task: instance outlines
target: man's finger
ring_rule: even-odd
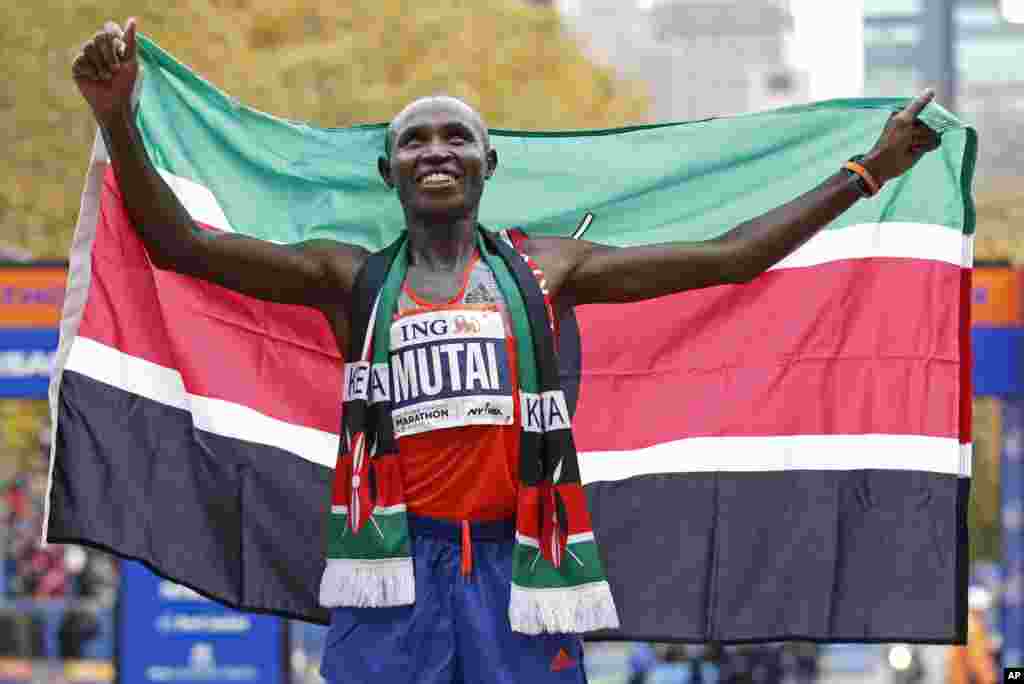
[[[96,40],[103,57],[110,69],[115,70],[120,66],[120,59],[116,52],[113,40],[113,35],[109,33],[105,33]]]
[[[912,102],[900,113],[906,115],[906,117],[912,120],[916,119],[923,110],[934,98],[935,94],[932,89],[928,89]]]
[[[106,79],[111,77],[110,71],[102,54],[98,46],[95,41],[89,41],[83,48],[83,53],[93,66],[100,78]]]
[[[123,38],[123,30],[116,22],[112,21],[106,21],[104,25],[103,29],[105,33],[111,34],[119,38]]]
[[[941,146],[941,141],[932,141],[924,143],[915,144],[910,147],[910,152],[913,156],[918,157],[931,152],[937,149]]]
[[[125,60],[130,60],[135,59],[137,49],[136,36],[137,20],[133,17],[127,20],[123,36],[124,50],[121,57]]]
[[[939,136],[932,130],[925,127],[919,128],[915,127],[911,133],[911,138],[915,143],[920,142],[929,142],[938,139]]]
[[[90,61],[84,54],[79,54],[72,64],[72,73],[74,78],[84,78],[92,80],[98,80],[98,75],[95,68]]]

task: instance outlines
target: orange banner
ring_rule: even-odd
[[[48,264],[30,264],[0,265],[0,328],[56,328],[59,324],[67,277],[67,267],[49,262]]]
[[[1024,319],[1021,314],[1022,300],[1021,295],[1022,275],[1020,271],[1007,267],[978,267],[973,270],[972,279],[972,321],[973,325],[992,326],[1019,326]]]

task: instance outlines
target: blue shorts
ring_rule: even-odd
[[[465,683],[512,684],[585,684],[582,641],[578,635],[525,635],[512,632],[508,617],[515,522],[472,523],[471,574],[462,574],[461,528],[454,523],[409,515],[414,563],[416,595],[414,605],[385,608],[333,608],[320,674],[331,684],[456,684]]]

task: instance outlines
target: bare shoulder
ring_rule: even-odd
[[[319,263],[322,275],[333,289],[339,289],[346,294],[351,292],[359,272],[372,252],[360,246],[328,239],[315,239],[296,244],[295,248]]]
[[[534,236],[526,239],[522,245],[522,250],[537,262],[543,269],[546,265],[553,269],[572,268],[582,260],[593,253],[614,249],[615,248],[586,240],[567,237],[547,236]]]
[[[584,240],[567,237],[538,236],[529,238],[522,243],[522,251],[532,258],[543,271],[548,282],[548,286],[554,297],[563,299],[571,295],[566,286],[577,267],[591,255],[616,248]]]

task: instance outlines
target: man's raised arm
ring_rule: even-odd
[[[909,170],[920,157],[939,146],[939,136],[916,118],[934,96],[928,91],[890,118],[874,148],[861,160],[858,175],[841,170],[817,187],[787,203],[739,225],[715,239],[699,242],[678,242],[623,248],[608,247],[585,241],[562,238],[531,238],[526,248],[545,271],[554,292],[566,305],[637,301],[708,286],[748,282],[787,256],[854,204],[863,194],[877,192],[877,187]]]
[[[343,304],[368,253],[360,247],[320,239],[289,247],[234,234],[210,234],[199,230],[181,203],[150,161],[134,119],[131,98],[139,70],[137,56],[135,19],[129,20],[124,30],[111,21],[85,44],[72,66],[74,79],[102,129],[126,210],[156,267],[201,278],[257,298],[281,303],[309,305],[327,311]]]

